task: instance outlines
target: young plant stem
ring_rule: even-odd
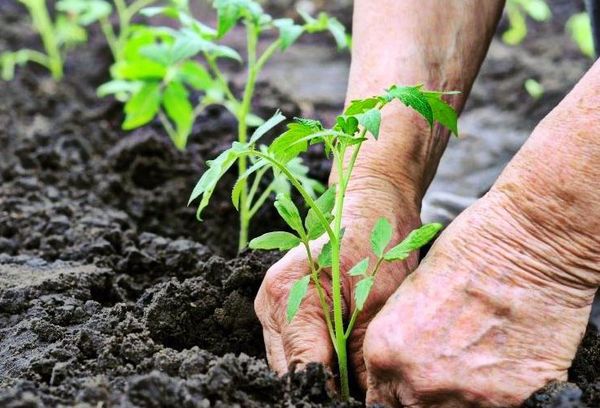
[[[360,311],[356,306],[352,314],[351,319],[346,329],[345,336],[346,340],[348,339],[352,331]],[[384,259],[382,256],[381,258],[379,258],[371,275],[370,276],[374,278],[376,275]]]
[[[326,322],[331,341],[337,353],[337,348],[335,340],[335,334],[332,322],[331,321],[329,306],[326,299],[325,292],[321,284],[319,275],[320,269],[315,268],[315,264],[309,244],[308,239],[303,239],[303,243],[307,252],[307,256],[311,271],[311,277],[316,289]]]
[[[62,79],[63,73],[63,62],[57,39],[54,32],[54,26],[49,14],[44,0],[21,0],[28,9],[33,21],[34,25],[40,34],[43,44],[47,54],[47,66],[51,73],[52,77],[56,80]]]
[[[155,2],[157,0],[136,0],[128,6],[124,0],[114,0],[114,4],[116,9],[119,21],[119,32],[117,36],[109,22],[105,27],[104,23],[102,28],[111,49],[115,61],[119,61],[123,59],[123,49],[129,35],[131,20],[139,11]],[[107,35],[108,27],[112,33]],[[112,39],[112,46],[109,37],[109,35]]]
[[[241,143],[247,143],[247,118],[250,111],[252,98],[254,91],[255,83],[257,75],[256,68],[256,51],[258,39],[258,29],[253,25],[248,23],[246,26],[247,34],[247,47],[248,71],[246,84],[241,104],[238,111],[238,141]],[[248,228],[250,219],[249,215],[251,210],[247,198],[248,190],[246,181],[244,182],[241,191],[239,200],[240,214],[240,232],[238,246],[239,253],[247,246],[248,240]],[[245,174],[247,166],[247,158],[243,155],[238,161],[238,174]]]
[[[248,71],[246,83],[243,96],[239,108],[237,116],[238,122],[238,141],[241,143],[246,143],[248,138],[247,119],[251,109],[252,98],[255,90],[256,80],[264,65],[273,55],[280,45],[280,40],[275,41],[265,50],[261,56],[257,59],[257,46],[259,33],[259,29],[251,23],[247,23],[247,29]],[[243,180],[243,184],[239,199],[240,217],[240,233],[238,245],[238,251],[242,251],[247,246],[250,220],[257,210],[257,206],[252,207],[251,200],[248,200],[248,189],[247,182]],[[247,168],[247,159],[245,156],[238,159],[238,174],[244,174]],[[270,192],[261,196],[259,200],[262,200],[261,205],[267,199]],[[213,60],[212,72],[219,73]],[[227,82],[218,77],[220,82]],[[224,88],[227,94],[228,87]]]
[[[346,147],[342,146],[338,155],[334,153],[338,171],[338,185],[336,191],[334,210],[334,239],[330,239],[332,263],[331,268],[333,309],[335,336],[335,347],[338,360],[338,367],[340,379],[340,388],[341,398],[346,401],[349,397],[349,390],[348,371],[346,347],[346,341],[344,327],[341,288],[340,248],[341,240],[342,217],[346,183],[344,179],[343,159]]]

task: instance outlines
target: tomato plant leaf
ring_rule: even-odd
[[[397,99],[407,106],[413,109],[423,116],[426,119],[430,126],[433,126],[434,117],[432,109],[422,90],[421,91],[422,85],[412,86],[400,86],[394,85],[387,90],[387,97],[390,99]]]
[[[260,159],[250,167],[241,175],[240,175],[233,188],[231,198],[235,208],[239,211],[239,206],[240,196],[243,189],[249,176],[264,166],[268,165],[267,161]]]
[[[457,124],[458,117],[456,111],[447,103],[442,98],[443,93],[435,92],[423,92],[432,109],[434,120],[438,122],[447,128],[456,136],[458,136],[458,122]]]
[[[379,136],[379,132],[381,120],[381,111],[377,108],[373,108],[358,116],[359,124],[365,127],[373,136],[377,140]]]
[[[209,73],[202,65],[195,61],[191,60],[189,61],[185,61],[179,66],[178,77],[191,87],[197,90],[207,90],[213,86],[213,81]]]
[[[310,280],[310,275],[306,275],[295,282],[292,286],[289,294],[287,308],[286,312],[287,322],[291,322],[297,313],[302,301],[306,294],[309,286]]]
[[[265,134],[277,125],[286,119],[284,115],[278,109],[273,116],[269,119],[260,125],[253,133],[250,139],[251,144],[257,141]]]
[[[327,221],[330,222],[334,219],[332,213],[335,203],[335,196],[336,186],[332,184],[315,202],[317,208],[324,214]],[[326,228],[318,217],[316,211],[312,208],[310,208],[305,219],[305,226],[308,233],[308,238],[312,240],[317,238],[325,232]]]
[[[347,273],[351,276],[366,276],[366,274],[369,264],[369,260],[368,258],[364,258],[351,268]]]
[[[240,156],[248,154],[250,151],[248,145],[237,142],[234,142],[231,148],[225,151],[213,160],[207,163],[209,167],[204,173],[194,188],[188,202],[188,205],[202,195],[202,198],[196,213],[198,219],[201,220],[201,212],[207,205],[218,181]]]
[[[390,241],[393,233],[391,225],[387,219],[381,216],[376,223],[372,231],[370,240],[373,252],[378,258],[382,257],[384,252]]]
[[[123,130],[130,130],[144,125],[152,120],[158,112],[160,107],[161,97],[160,84],[157,82],[148,82],[135,94],[133,95],[125,105],[124,110],[126,115],[125,120],[122,126]]]
[[[278,194],[277,198],[274,204],[277,210],[280,215],[289,226],[298,233],[301,237],[306,235],[299,212],[296,206],[290,198],[285,194]]]
[[[253,239],[249,242],[249,246],[251,249],[274,250],[287,250],[293,248],[301,243],[300,238],[288,232],[282,231],[273,231],[275,232],[270,232]]]
[[[331,267],[332,263],[332,251],[331,242],[327,242],[322,248],[322,249],[317,259],[318,264],[322,268],[326,268]]]
[[[178,149],[183,150],[186,146],[188,137],[191,132],[194,119],[193,107],[188,99],[188,92],[180,82],[172,81],[166,87],[163,94],[162,103],[168,117],[175,123],[176,131],[176,139],[172,141]]]
[[[411,231],[405,239],[385,253],[384,258],[387,261],[404,260],[409,256],[411,252],[420,248],[432,240],[439,232],[443,226],[438,223],[429,223],[431,224],[426,224],[417,229]]]
[[[293,20],[289,18],[284,18],[282,19],[278,19],[273,21],[273,25],[278,28],[279,32],[279,36],[281,43],[280,50],[284,51],[288,48],[303,34],[304,28],[301,26],[294,24]]]
[[[356,307],[359,311],[363,311],[362,310],[374,283],[374,277],[366,277],[358,282],[356,285],[354,295]]]

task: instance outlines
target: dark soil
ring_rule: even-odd
[[[106,79],[108,55],[99,40],[77,53],[77,61],[67,61],[67,78],[57,85],[36,67],[21,68],[15,80],[0,86],[0,330],[0,407],[113,406],[125,407],[341,406],[326,393],[327,375],[321,367],[313,364],[305,371],[279,379],[266,365],[260,327],[251,304],[266,270],[280,254],[247,252],[235,257],[237,217],[228,197],[233,175],[225,180],[202,224],[195,221],[193,208],[185,207],[188,195],[207,162],[232,142],[235,120],[222,109],[212,107],[199,119],[186,152],[177,152],[159,127],[148,127],[125,135],[120,129],[120,106],[114,101],[97,99],[94,88]],[[532,407],[567,407],[600,406],[600,337],[591,325],[570,372],[570,383],[555,384],[534,395],[525,405]],[[21,22],[20,9],[0,1],[0,45],[35,44],[35,39]],[[289,117],[301,113],[294,103],[262,83],[255,109],[266,117],[276,105]],[[256,218],[254,234],[281,226],[269,207]],[[309,157],[313,176],[325,180],[328,166]]]

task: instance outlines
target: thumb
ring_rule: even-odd
[[[334,351],[326,320],[323,314],[323,308],[320,302],[315,288],[311,285],[307,294],[300,307],[298,312],[292,321],[283,325],[282,336],[284,353],[288,364],[288,368],[298,370],[303,369],[308,363],[315,362],[323,364],[331,373],[334,360]]]

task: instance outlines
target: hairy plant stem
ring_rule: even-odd
[[[336,194],[334,208],[334,229],[335,239],[331,241],[331,253],[332,263],[331,267],[333,308],[335,337],[335,347],[338,360],[338,366],[340,381],[340,388],[341,398],[346,401],[349,397],[349,389],[347,357],[346,342],[344,326],[342,301],[341,288],[342,290],[341,278],[340,257],[342,218],[345,190],[347,184],[345,181],[343,165],[343,159],[346,147],[342,146],[339,153],[335,158],[338,170],[338,185],[336,189]]]
[[[248,71],[246,83],[243,96],[237,113],[238,125],[238,141],[241,143],[246,143],[248,139],[247,119],[251,109],[251,105],[257,78],[265,64],[280,46],[280,40],[275,41],[265,50],[261,56],[257,58],[257,46],[259,33],[259,29],[251,23],[246,23],[247,39],[247,47]],[[240,217],[240,232],[238,246],[238,253],[246,247],[248,243],[249,224],[252,217],[268,197],[273,187],[271,186],[262,194],[254,205],[248,197],[248,188],[247,181],[244,179],[239,199]],[[247,158],[243,155],[238,161],[238,175],[244,174],[247,168]],[[213,66],[212,70],[218,72]]]
[[[241,104],[237,113],[238,125],[238,141],[241,143],[247,143],[247,119],[251,106],[251,102],[254,91],[257,74],[256,65],[256,52],[258,37],[258,30],[253,24],[246,24],[247,38],[247,47],[248,71],[246,84]],[[238,246],[238,252],[240,252],[247,246],[248,238],[248,228],[250,219],[249,214],[250,210],[250,206],[247,199],[248,189],[247,184],[245,181],[241,190],[239,201],[240,213],[240,230]],[[247,160],[246,156],[241,156],[238,161],[238,174],[241,175],[246,172],[247,164]]]
[[[56,80],[62,79],[63,75],[63,62],[58,43],[54,30],[54,25],[50,17],[44,0],[20,0],[27,7],[32,18],[34,27],[38,30],[47,54],[47,66],[51,73],[52,77]]]

